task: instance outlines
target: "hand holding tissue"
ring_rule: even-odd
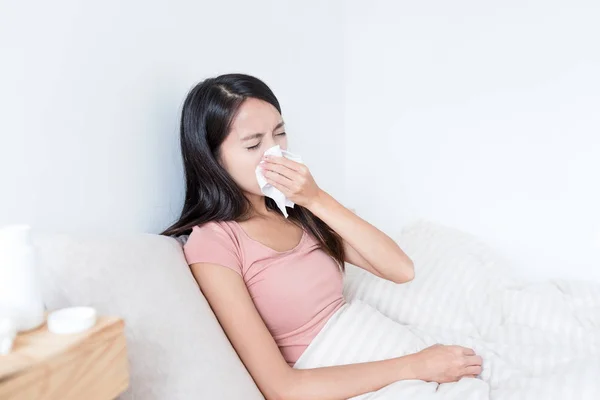
[[[286,218],[289,216],[285,207],[289,207],[293,208],[295,204],[289,199],[279,190],[267,182],[259,165],[255,171],[257,180],[262,193],[266,196],[274,200],[278,207]],[[299,163],[303,163],[301,157],[293,154],[285,150],[282,150],[279,145],[270,148],[263,154],[265,155],[283,157]]]

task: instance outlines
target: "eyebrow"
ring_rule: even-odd
[[[264,133],[256,133],[248,135],[241,139],[241,141],[246,141],[258,138],[260,138],[266,134]],[[276,125],[273,130],[274,131],[284,126],[286,124],[282,121]]]

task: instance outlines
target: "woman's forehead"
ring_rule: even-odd
[[[282,122],[282,118],[276,108],[267,102],[256,99],[248,99],[242,103],[232,123],[231,132],[237,135],[240,139],[247,135],[258,133],[270,133]]]

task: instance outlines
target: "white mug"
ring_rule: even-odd
[[[12,225],[0,228],[0,319],[11,319],[18,332],[34,329],[43,323],[45,319],[44,315],[45,309],[43,302],[36,263],[35,250],[31,240],[30,227],[26,225]]]
[[[6,355],[11,351],[16,334],[16,328],[14,324],[12,319],[0,317],[0,355]]]

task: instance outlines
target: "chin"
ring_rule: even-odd
[[[250,195],[255,196],[259,196],[264,197],[264,195],[261,191],[257,184],[256,188],[247,189],[243,189],[244,193]]]

